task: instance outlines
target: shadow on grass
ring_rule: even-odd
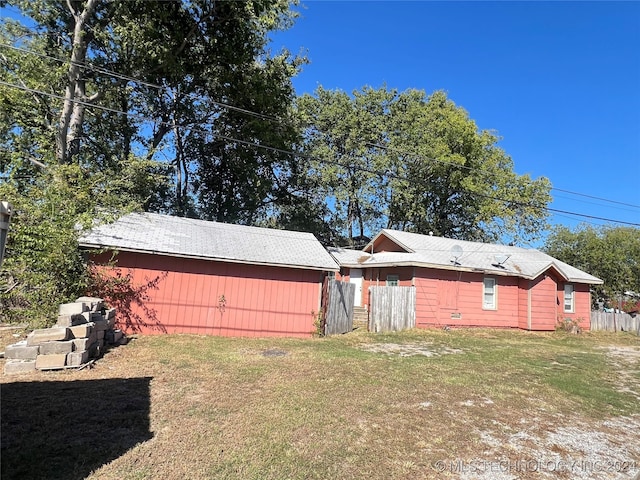
[[[70,381],[21,382],[2,384],[1,389],[1,476],[3,480],[18,479],[58,479],[73,480],[86,478],[91,472],[121,456],[136,445],[153,438],[149,428],[150,398],[150,376],[140,378]]]

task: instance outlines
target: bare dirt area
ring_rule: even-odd
[[[232,339],[178,335],[136,338],[124,346],[110,349],[91,369],[43,372],[2,378],[2,479],[148,479],[184,478],[203,479],[389,479],[634,479],[640,472],[640,341],[631,335],[569,335],[484,331],[414,331],[391,335],[361,333],[323,339]]]

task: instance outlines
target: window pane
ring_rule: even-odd
[[[496,308],[496,302],[495,279],[489,278],[485,278],[483,282],[483,304],[484,308],[492,308],[490,309]]]
[[[572,312],[574,309],[574,290],[573,285],[567,283],[564,287],[564,312]]]

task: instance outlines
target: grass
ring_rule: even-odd
[[[485,330],[415,331],[392,334],[357,333],[322,339],[237,339],[175,335],[137,338],[128,345],[112,350],[90,370],[39,373],[22,377],[2,377],[2,478],[69,478],[116,479],[166,478],[304,479],[351,478],[440,478],[432,465],[441,459],[504,458],[515,454],[506,444],[509,435],[522,430],[534,436],[572,424],[585,429],[603,429],[604,420],[640,416],[638,356],[614,366],[606,352],[611,347],[640,351],[639,337],[624,334],[588,333],[580,335]],[[367,351],[371,346],[390,349],[392,345],[424,350],[432,356]],[[482,437],[487,433],[506,442],[491,453]],[[620,368],[626,368],[624,391],[618,381]],[[66,448],[71,440],[82,447]]]

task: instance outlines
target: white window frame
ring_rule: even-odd
[[[386,276],[386,286],[399,286],[399,275],[395,275],[391,274]]]
[[[482,305],[483,310],[497,310],[498,306],[498,285],[496,279],[491,277],[483,277],[482,300]],[[487,302],[487,296],[490,293],[492,302]],[[488,284],[491,284],[490,288]]]
[[[564,284],[563,295],[563,311],[566,313],[575,313],[575,289],[573,284],[568,283]]]

